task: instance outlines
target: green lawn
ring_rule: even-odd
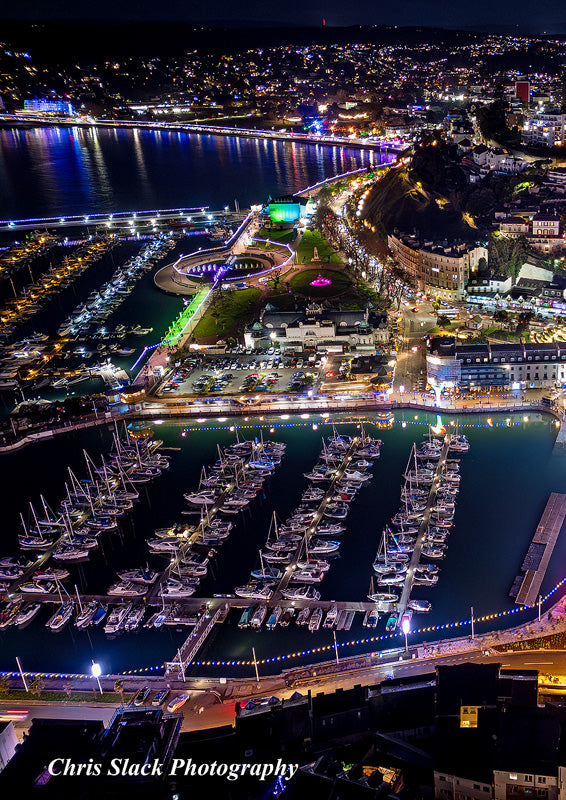
[[[304,270],[294,275],[289,282],[292,290],[315,298],[330,297],[340,294],[349,290],[352,284],[351,279],[343,272],[325,269],[311,269]],[[317,287],[311,286],[311,282],[316,279],[319,275],[332,281],[331,285]]]
[[[269,239],[275,242],[281,242],[282,244],[293,245],[294,235],[294,230],[290,229],[276,230],[278,229],[261,228],[256,235],[258,239]],[[255,241],[253,244],[267,250],[275,249],[272,245],[261,245]]]
[[[341,260],[332,248],[317,230],[306,230],[297,248],[297,263],[308,263],[312,261],[314,256],[314,249],[316,246],[318,253],[318,258],[320,262],[327,263],[340,264]]]
[[[215,300],[207,310],[203,317],[197,325],[193,334],[195,339],[215,336],[222,337],[230,333],[237,325],[248,321],[254,309],[261,294],[261,290],[257,288],[248,288],[248,289],[224,292],[221,298]]]
[[[22,689],[12,689],[0,695],[0,700],[33,700],[54,701],[89,702],[122,703],[120,693],[110,692],[105,692],[101,695],[97,688],[94,692],[78,691],[71,691],[70,696],[64,691],[59,691],[44,689],[39,695],[35,695]],[[134,695],[131,693],[124,692],[124,703],[130,702]]]
[[[295,238],[293,229],[286,229],[282,230],[263,228],[257,234],[258,238],[262,238],[269,239],[275,242],[291,245],[297,252],[297,263],[310,263],[313,259],[315,246],[318,251],[318,257],[321,263],[327,263],[340,264],[341,260],[332,248],[317,230],[306,230],[303,235],[297,247],[294,242]],[[266,245],[264,249],[274,249],[272,246]]]

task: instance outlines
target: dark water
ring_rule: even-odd
[[[566,457],[553,453],[555,430],[551,417],[531,417],[527,423],[517,415],[508,418],[495,416],[491,428],[483,418],[460,417],[461,427],[471,439],[471,451],[461,456],[461,487],[454,528],[437,586],[414,592],[414,596],[431,599],[433,612],[415,617],[413,626],[435,626],[469,618],[469,608],[473,604],[475,617],[514,607],[507,595],[551,491],[562,491],[566,481]],[[102,592],[112,583],[116,569],[150,563],[159,566],[164,559],[148,554],[144,540],[155,529],[179,519],[184,503],[181,494],[196,485],[202,464],[213,462],[217,445],[235,440],[226,423],[209,421],[201,427],[217,427],[217,430],[190,430],[184,437],[182,424],[165,424],[155,428],[168,446],[182,448],[172,454],[171,471],[144,489],[134,514],[123,522],[120,533],[102,536],[102,547],[85,566],[73,569],[71,584],[76,583],[81,591]],[[379,432],[370,424],[367,430],[383,439],[382,457],[374,466],[372,483],[354,501],[340,553],[321,587],[322,599],[365,600],[381,529],[398,507],[401,477],[413,441],[423,439],[428,416],[399,412],[394,429]],[[273,417],[274,438],[288,443],[286,456],[263,495],[240,521],[212,564],[213,575],[202,582],[200,594],[229,593],[248,577],[265,539],[273,508],[283,518],[296,506],[306,481],[301,474],[313,465],[320,448],[322,434],[329,435],[332,429],[315,416],[307,421],[292,417],[285,422]],[[55,635],[46,630],[47,609],[25,630],[0,632],[0,668],[12,668],[16,654],[24,659],[24,668],[83,671],[95,656],[107,672],[159,665],[171,657],[188,632],[166,630],[128,634],[111,641],[101,631],[79,632],[70,627]],[[97,430],[61,437],[2,459],[6,477],[0,486],[0,503],[4,510],[0,553],[14,551],[19,512],[24,510],[26,498],[37,502],[40,491],[53,506],[62,498],[66,464],[83,475],[82,448],[86,447],[93,457],[109,448],[109,431]],[[216,631],[200,658],[204,660],[250,659],[253,645],[259,660],[330,644],[333,638],[327,630],[312,634],[293,625],[273,632],[254,633],[237,630],[238,612]],[[565,575],[566,539],[559,540],[542,588],[545,593]],[[382,622],[375,632],[362,628],[359,614],[351,631],[337,633],[338,643],[384,634]],[[399,638],[340,648],[344,654],[399,645]],[[356,433],[356,422],[340,425],[345,432]],[[331,652],[310,655],[307,660],[333,657]],[[278,666],[261,665],[264,672],[277,671]],[[260,432],[242,425],[244,435]],[[440,634],[430,633],[419,638],[436,639]],[[312,421],[318,421],[318,430],[312,430]],[[217,674],[228,672],[224,665]]]
[[[268,196],[296,192],[325,178],[366,165],[379,164],[379,154],[368,151],[292,143],[158,131],[84,128],[47,128],[17,129],[0,129],[0,219],[47,217],[70,214],[199,206],[204,205],[214,208],[233,207],[236,198],[241,207],[267,200]]]

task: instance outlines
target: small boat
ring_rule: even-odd
[[[430,611],[432,607],[430,601],[424,600],[413,599],[408,601],[408,608],[417,613],[422,612],[426,612]]]
[[[22,626],[30,622],[40,611],[42,606],[41,603],[30,603],[21,611],[16,615],[14,619],[12,624],[19,626]]]
[[[81,629],[87,627],[91,622],[94,616],[99,605],[98,601],[94,600],[89,602],[77,616],[74,624],[77,628]]]
[[[267,613],[267,607],[264,605],[260,605],[256,610],[253,615],[250,622],[250,626],[255,629],[259,629],[261,626]]]
[[[336,604],[333,604],[328,611],[324,620],[323,624],[323,628],[328,629],[332,629],[336,622],[338,614],[338,608]]]
[[[395,614],[391,614],[388,619],[386,625],[386,631],[388,632],[392,632],[396,629],[398,621],[397,617]]]
[[[63,603],[55,614],[50,618],[46,624],[47,627],[54,631],[59,631],[68,623],[72,616],[74,608],[73,602],[70,601]]]
[[[300,626],[307,625],[310,614],[310,608],[306,608],[302,609],[299,613],[297,617],[296,624]]]
[[[249,626],[252,617],[254,612],[255,606],[251,605],[244,610],[242,614],[238,623],[238,628],[245,628]]]
[[[122,625],[126,617],[132,609],[132,603],[128,603],[116,607],[112,610],[104,627],[104,633],[110,634],[118,632]]]
[[[276,606],[273,610],[268,619],[266,624],[266,628],[270,630],[275,629],[282,614],[282,610],[281,606]]]
[[[318,630],[322,621],[323,613],[323,609],[319,607],[314,609],[308,624],[309,631],[313,632]]]
[[[107,613],[108,609],[107,605],[101,605],[95,612],[92,619],[91,624],[95,626],[99,625],[104,619]]]
[[[320,600],[320,593],[315,590],[313,586],[300,586],[298,587],[289,587],[281,591],[282,597],[288,600],[313,600],[317,601]]]

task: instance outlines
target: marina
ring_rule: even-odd
[[[172,481],[173,493],[166,491],[167,505],[177,510],[174,514],[193,538],[193,546],[186,551],[190,554],[189,564],[178,563],[182,570],[188,568],[192,583],[201,574],[192,597],[163,597],[160,588],[164,583],[164,575],[182,578],[175,569],[167,571],[183,537],[174,541],[164,566],[163,556],[147,554],[144,538],[158,538],[153,535],[160,523],[163,528],[163,509],[151,511],[151,518],[142,527],[146,537],[132,539],[130,534],[125,536],[130,548],[135,546],[139,556],[133,560],[119,543],[124,533],[101,533],[104,551],[110,546],[114,554],[103,579],[96,580],[89,564],[100,564],[100,550],[92,551],[86,564],[62,563],[53,565],[58,569],[65,569],[71,573],[70,579],[62,579],[74,601],[77,620],[81,613],[73,584],[77,582],[83,612],[107,616],[98,625],[87,621],[85,627],[72,625],[70,619],[56,634],[66,640],[70,634],[82,636],[88,632],[97,651],[107,653],[111,663],[116,663],[117,655],[132,634],[125,624],[131,613],[134,626],[138,622],[136,630],[137,642],[143,642],[151,634],[154,650],[156,646],[155,636],[162,642],[158,648],[164,661],[178,664],[177,650],[188,640],[182,659],[187,674],[198,671],[201,660],[213,660],[217,652],[224,658],[229,657],[233,647],[239,652],[243,641],[250,642],[251,635],[259,660],[274,651],[294,651],[303,640],[302,648],[313,649],[304,638],[327,642],[333,628],[339,636],[354,636],[354,640],[369,635],[361,632],[374,628],[379,636],[384,632],[392,608],[399,622],[406,609],[391,604],[380,606],[364,597],[370,574],[377,575],[371,567],[375,551],[377,531],[389,524],[398,512],[398,504],[392,496],[388,501],[390,482],[401,476],[403,487],[408,481],[405,475],[409,475],[414,486],[415,457],[414,452],[407,466],[406,454],[415,439],[416,429],[408,423],[409,416],[397,411],[395,424],[392,430],[379,430],[379,437],[385,441],[380,449],[380,458],[375,463],[380,483],[373,483],[362,489],[355,501],[350,503],[346,532],[341,535],[339,558],[309,553],[309,557],[321,566],[324,560],[330,565],[320,583],[306,584],[322,595],[319,599],[297,597],[288,600],[280,595],[265,600],[234,596],[233,591],[239,576],[240,581],[248,575],[258,557],[258,550],[265,554],[265,535],[272,522],[274,505],[280,519],[290,518],[296,506],[296,498],[318,497],[317,489],[325,489],[323,497],[308,503],[315,514],[323,499],[328,497],[330,482],[321,485],[318,481],[306,481],[303,473],[313,474],[313,465],[323,451],[318,431],[311,431],[306,437],[307,427],[294,428],[291,420],[269,437],[287,444],[285,455],[280,467],[268,478],[269,484],[268,495],[261,489],[257,501],[253,501],[250,510],[233,515],[209,517],[210,522],[233,523],[228,536],[222,540],[222,546],[207,544],[206,549],[196,543],[201,525],[200,506],[189,505],[183,494],[194,495],[211,490],[202,484],[211,477],[210,468],[202,474],[202,460],[187,460],[186,439],[179,438],[180,427],[169,424],[160,426],[159,433],[166,447],[181,444],[181,451],[173,454],[172,464],[168,474],[168,484]],[[500,582],[493,582],[501,588],[496,592],[496,585],[483,601],[478,598],[474,585],[475,567],[464,571],[461,566],[462,548],[466,549],[474,535],[476,512],[468,507],[472,495],[461,489],[455,519],[458,535],[452,538],[441,562],[434,560],[428,562],[434,567],[441,564],[441,577],[437,584],[427,587],[413,586],[407,602],[426,597],[432,608],[427,612],[425,625],[433,625],[462,611],[462,602],[457,598],[469,598],[468,603],[473,602],[477,617],[494,602],[501,604],[505,591]],[[500,439],[501,453],[515,441],[521,441],[531,428],[523,423],[518,427],[466,429],[473,454],[487,444],[490,438]],[[50,616],[58,612],[68,599],[63,591],[61,598],[57,590],[44,593],[14,592],[14,617],[28,609],[33,614],[33,604],[40,603],[42,607],[52,609]],[[204,462],[212,465],[220,443],[223,451],[237,440],[236,431],[230,432],[227,427],[225,432],[192,432],[187,438],[198,436]],[[333,430],[332,423],[324,424],[326,456],[330,456],[329,441],[337,436],[362,439],[362,429],[354,423],[343,425],[338,416]],[[29,627],[22,631],[9,624],[4,628],[0,622],[0,637],[25,637],[28,630],[37,632],[47,620],[40,608],[29,622]],[[26,572],[27,583],[32,582],[37,571],[43,584],[55,578],[48,573],[49,562],[45,559]],[[124,625],[115,632],[105,633],[103,629],[111,610],[116,608],[124,615],[121,620]],[[108,590],[117,577],[126,586],[137,586],[133,596],[127,593],[108,594]],[[283,570],[294,561],[302,562],[306,560],[299,550],[300,542],[295,541],[290,552],[290,564],[283,564]],[[545,581],[546,586],[559,571],[559,564],[552,558]],[[309,629],[310,618],[317,609],[321,609],[322,617],[315,630]],[[133,518],[141,526],[140,508],[147,502],[143,500],[134,504]],[[430,458],[417,458],[417,467],[425,480],[426,465]],[[138,492],[154,491],[149,484],[132,484],[131,489]],[[112,447],[114,430],[110,429],[103,452],[107,454]],[[238,629],[237,622],[250,607],[248,625]],[[210,561],[201,568],[191,555],[199,553]],[[384,593],[402,595],[402,586],[379,589]],[[507,559],[512,552],[518,560],[520,556],[515,539],[509,547]],[[544,421],[532,424],[544,441]],[[367,520],[373,518],[371,536],[365,537],[360,532],[367,529]],[[341,524],[339,520],[330,520],[323,515],[318,525]],[[250,626],[251,617],[263,607],[265,611],[262,620],[257,614],[257,622]],[[281,501],[280,490],[290,482],[291,488],[286,490],[287,503]],[[445,463],[454,466],[457,453],[449,452]],[[518,518],[514,521],[516,529],[525,529],[525,521]],[[519,506],[515,509],[508,507],[506,513],[512,518],[523,506]],[[540,491],[544,491],[546,470],[541,470]],[[202,518],[209,535],[214,535],[214,526],[207,528],[205,509]],[[192,508],[198,512],[183,519],[181,512]],[[480,548],[475,555],[480,564],[486,551]],[[416,636],[413,632],[421,623],[411,620],[411,637]],[[239,440],[241,444],[256,438],[255,434],[244,439],[240,433]],[[444,447],[444,435],[431,438]],[[22,640],[18,639],[17,649],[27,652]],[[365,420],[363,426],[368,437],[371,423]],[[429,432],[422,443],[429,448],[431,439]],[[283,585],[301,589],[301,585],[286,581]],[[476,457],[471,461],[466,461],[466,476]],[[271,568],[281,569],[281,562],[271,562]],[[348,453],[346,449],[337,465],[339,468]],[[274,614],[275,628],[266,627]],[[46,492],[49,497],[55,489],[46,485]],[[555,552],[561,552],[561,540],[558,539]],[[192,464],[188,473],[180,464]],[[118,531],[124,530],[125,522],[119,521]],[[257,430],[257,438],[261,443],[261,425]],[[545,456],[536,454],[536,447],[533,452],[535,460]],[[217,551],[211,558],[206,554],[212,549]],[[208,622],[220,610],[214,624]],[[254,520],[252,528],[248,527],[247,518]],[[351,460],[363,460],[356,453]],[[149,571],[142,566],[149,559]],[[461,585],[468,586],[466,593],[462,593]],[[199,633],[196,637],[192,635],[197,625]],[[168,631],[176,637],[172,642],[169,638]],[[95,454],[96,450],[91,443],[88,448]],[[460,566],[449,565],[456,559]],[[154,489],[160,494],[164,489],[157,489],[157,482]],[[362,573],[360,562],[367,565]],[[454,590],[454,580],[461,586]],[[318,611],[312,626],[317,625]],[[154,573],[162,577],[153,581]],[[482,568],[489,570],[489,561]],[[548,435],[552,436],[551,429],[547,426]],[[288,608],[293,610],[291,617],[287,612]],[[469,478],[473,485],[474,473]],[[159,487],[165,487],[165,482],[160,482]],[[86,574],[91,576],[85,584]],[[95,456],[93,462],[101,463]],[[490,536],[488,528],[484,536]],[[265,569],[270,562],[264,561]],[[54,635],[49,628],[46,633]],[[329,623],[324,624],[329,614]],[[394,635],[392,646],[397,641]],[[325,538],[317,534],[314,538]],[[165,526],[165,532],[172,526]],[[131,578],[138,578],[138,584]],[[207,635],[201,637],[204,629]],[[238,632],[240,639],[234,638]],[[51,447],[47,444],[38,447]],[[126,648],[124,655],[128,659]]]

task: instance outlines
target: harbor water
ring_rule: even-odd
[[[470,438],[471,452],[460,455],[461,482],[453,528],[437,586],[415,589],[413,596],[431,600],[432,612],[413,617],[413,628],[469,619],[471,605],[476,617],[515,607],[508,594],[551,491],[562,492],[566,483],[566,456],[554,450],[555,420],[547,415],[493,415],[491,426],[483,415],[458,416],[459,429]],[[165,423],[154,428],[166,447],[173,447],[170,470],[142,491],[134,513],[121,523],[119,533],[102,535],[102,546],[87,564],[72,568],[69,591],[76,585],[81,593],[104,593],[118,569],[145,565],[164,566],[164,558],[149,555],[144,539],[156,529],[182,519],[183,492],[196,487],[202,466],[214,462],[217,446],[235,442],[234,421],[208,421],[204,423]],[[258,563],[258,549],[264,545],[273,509],[284,519],[297,505],[307,482],[302,473],[310,470],[319,455],[322,436],[332,435],[329,421],[313,415],[307,420],[298,417],[265,419],[263,423],[240,420],[239,433],[247,438],[262,434],[288,444],[285,457],[256,503],[240,516],[230,536],[211,563],[209,575],[201,584],[197,595],[231,594]],[[399,411],[391,429],[379,430],[368,420],[365,431],[383,440],[381,458],[374,463],[372,483],[360,491],[349,514],[340,552],[319,588],[323,600],[365,600],[381,530],[398,508],[402,476],[413,441],[421,442],[435,416]],[[99,629],[78,632],[70,626],[57,635],[43,627],[49,613],[46,608],[24,631],[9,629],[0,632],[0,669],[11,669],[18,654],[26,669],[84,672],[93,657],[109,672],[157,667],[172,657],[190,629],[139,630],[110,640]],[[4,457],[5,479],[0,487],[0,501],[5,512],[1,553],[16,552],[18,517],[27,497],[38,503],[40,492],[53,507],[62,499],[67,464],[78,474],[85,474],[81,451],[84,447],[95,460],[111,446],[110,430],[94,429],[56,438]],[[236,628],[240,612],[233,611],[224,625],[218,625],[198,659],[205,661],[250,660],[252,646],[260,660],[332,644],[332,632],[322,630],[314,634],[293,624],[283,630],[253,632]],[[541,590],[544,594],[564,576],[566,540],[559,539]],[[350,631],[337,633],[338,643],[385,634],[383,617],[375,630],[361,628],[362,616],[359,612]],[[400,645],[399,636],[376,641],[376,645],[342,646],[341,656]],[[200,669],[208,674],[250,674],[250,668],[205,666]],[[332,652],[323,651],[300,658],[284,659],[287,667],[332,657]],[[341,432],[356,435],[359,422],[334,416]],[[278,671],[282,664],[261,665],[265,674]],[[447,426],[457,418],[444,417]],[[525,618],[517,613],[512,622]],[[429,641],[442,635],[428,634]]]

